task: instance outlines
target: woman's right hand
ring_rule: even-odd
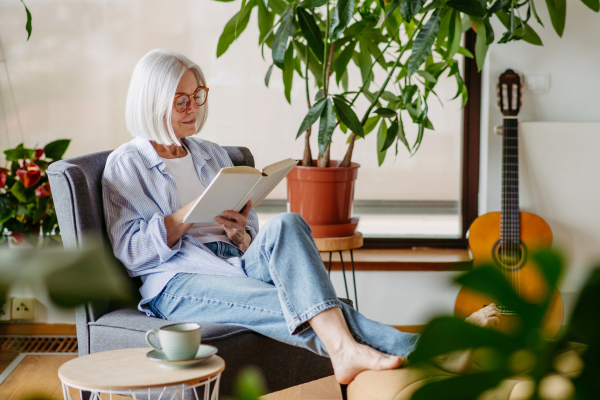
[[[185,216],[189,211],[192,207],[196,201],[196,199],[191,202],[169,216],[164,218],[164,222],[167,233],[167,244],[169,248],[176,244],[187,231],[192,227],[193,223],[184,223],[183,220]]]

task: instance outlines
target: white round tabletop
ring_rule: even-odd
[[[225,363],[223,359],[216,355],[197,365],[181,369],[167,367],[156,361],[150,359],[145,355],[153,349],[150,348],[133,348],[107,351],[91,354],[68,361],[60,367],[58,372],[60,380],[65,384],[84,388],[102,390],[129,390],[170,386],[185,384],[192,385],[220,374],[225,369]]]

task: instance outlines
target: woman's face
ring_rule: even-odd
[[[173,105],[171,120],[172,128],[177,138],[181,138],[191,136],[196,133],[196,120],[200,107],[193,100],[187,110],[183,112],[178,112]],[[199,86],[196,80],[195,76],[191,70],[187,70],[182,77],[179,83],[176,91],[176,95],[184,94],[193,95]]]

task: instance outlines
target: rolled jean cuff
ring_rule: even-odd
[[[337,300],[328,300],[318,304],[298,316],[292,320],[288,326],[289,332],[293,335],[299,334],[310,328],[308,321],[318,314],[331,308],[342,308],[342,304],[341,301],[336,299]]]

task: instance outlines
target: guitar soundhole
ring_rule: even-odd
[[[502,269],[509,271],[515,271],[521,269],[525,263],[526,255],[526,249],[521,241],[519,244],[513,243],[502,244],[499,240],[493,248],[493,257]]]

